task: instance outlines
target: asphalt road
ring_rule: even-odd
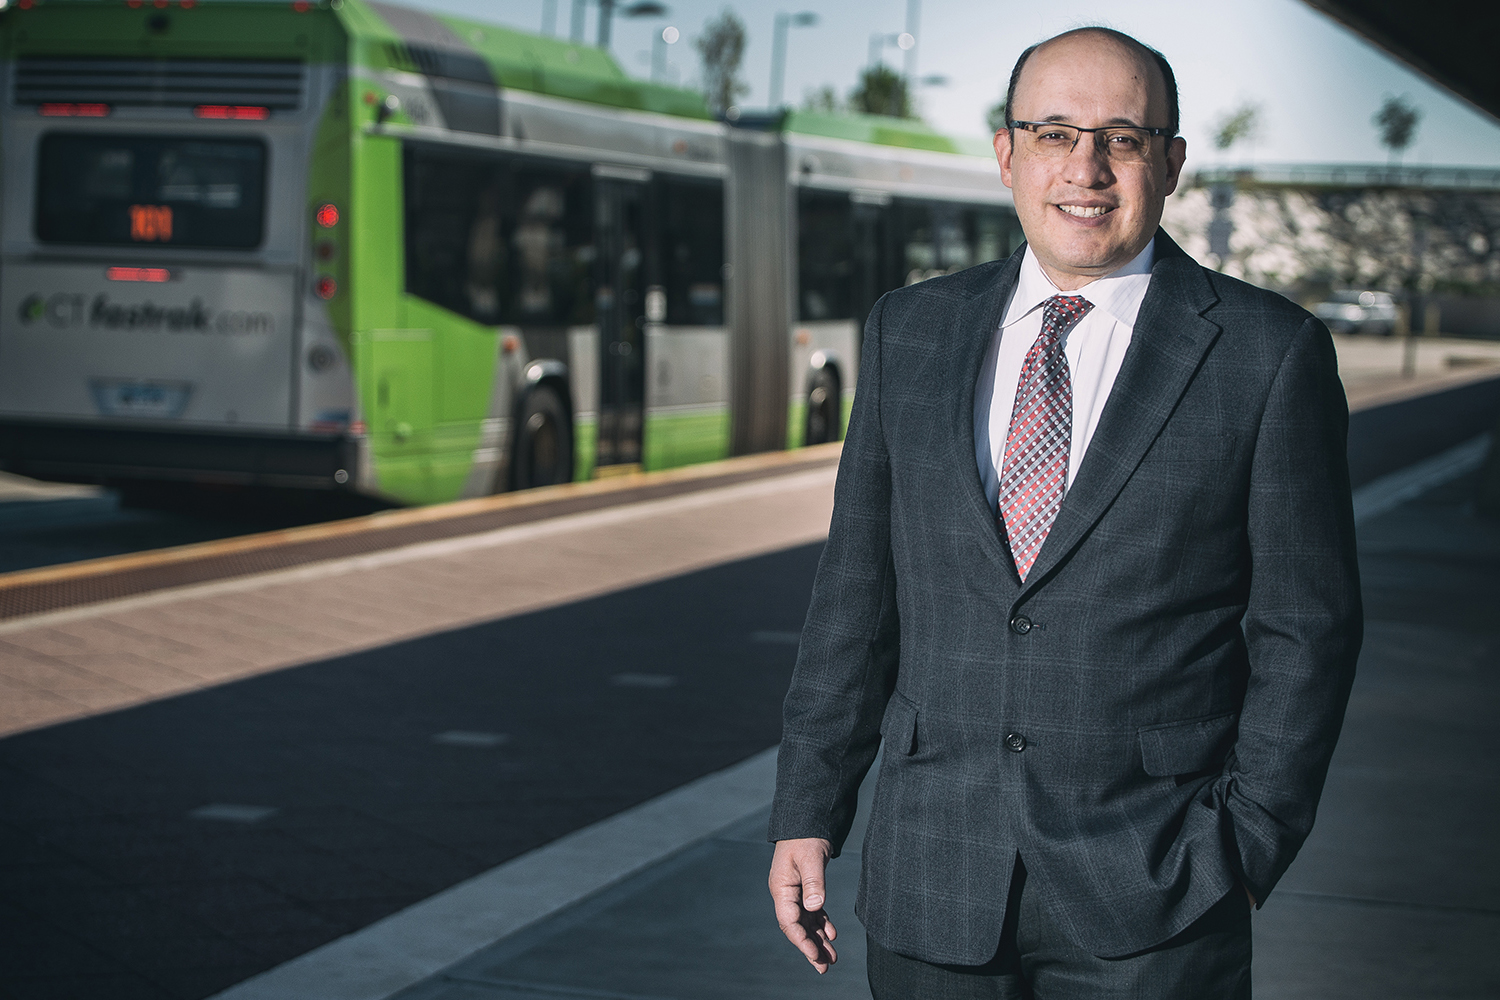
[[[32,498],[22,494],[0,495],[0,573],[248,534],[366,513],[386,505],[358,498],[305,493],[198,489],[174,484],[154,497],[141,499],[146,505],[126,505],[114,489],[50,498]]]
[[[820,548],[810,545],[547,611],[445,633],[5,739],[0,747],[0,998],[199,998],[334,939],[528,850],[771,746],[780,738],[780,710]]]

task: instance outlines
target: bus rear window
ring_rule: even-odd
[[[243,249],[257,247],[262,242],[266,148],[259,140],[58,133],[43,136],[39,151],[36,231],[38,239],[47,243]]]

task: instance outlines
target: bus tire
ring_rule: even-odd
[[[841,435],[841,396],[838,378],[834,372],[827,368],[822,368],[815,371],[810,382],[806,405],[806,422],[804,443],[809,446],[838,440]]]
[[[511,466],[511,479],[514,490],[568,482],[573,478],[574,454],[572,428],[565,408],[556,390],[543,384],[531,390],[524,399],[519,412]]]

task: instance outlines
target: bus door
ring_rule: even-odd
[[[631,467],[641,463],[645,381],[645,263],[644,222],[648,172],[601,166],[595,168],[595,186],[597,258],[596,309],[600,342],[600,391],[596,467]]]

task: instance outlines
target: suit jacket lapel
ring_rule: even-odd
[[[949,396],[948,426],[955,429],[950,439],[964,517],[980,538],[984,552],[1006,571],[1014,585],[1021,585],[1013,559],[998,530],[994,512],[990,507],[978,472],[974,426],[977,380],[987,351],[1003,317],[1003,311],[1016,284],[1025,248],[1024,244],[1004,264],[988,287],[969,301],[956,315],[950,333],[958,348],[956,384]]]
[[[1201,316],[1217,300],[1200,267],[1163,232],[1158,232],[1151,281],[1134,328],[1131,343],[1078,473],[1021,591],[1022,598],[1043,583],[1075,548],[1113,502],[1172,413],[1221,328]]]

